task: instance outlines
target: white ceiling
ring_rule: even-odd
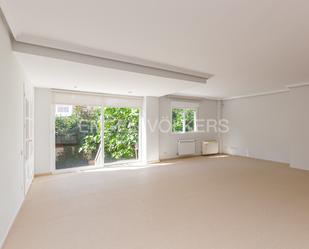
[[[89,0],[85,1],[77,0],[44,0],[0,0],[0,4],[16,39],[22,41],[46,45],[51,44],[69,44],[117,53],[213,74],[215,75],[205,85],[168,89],[184,94],[202,96],[225,97],[237,96],[283,89],[285,85],[309,82],[309,34],[308,30],[309,16],[309,0],[261,0],[257,1],[243,0],[193,0],[189,1],[169,0],[109,0]],[[85,74],[82,79],[87,79]]]

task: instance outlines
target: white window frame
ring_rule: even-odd
[[[173,109],[181,109],[185,110],[183,113],[183,122],[182,131],[173,131],[173,127],[170,128],[172,128],[172,133],[175,134],[181,134],[194,133],[198,132],[197,127],[197,122],[198,114],[199,104],[194,102],[172,102],[171,107],[171,116],[170,114],[171,120],[171,125],[172,127],[173,121]],[[185,126],[186,118],[185,120],[186,112],[189,110],[193,110],[194,112],[194,129],[191,131],[187,131],[185,130]]]

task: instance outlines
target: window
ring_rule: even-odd
[[[73,106],[71,105],[57,105],[56,108],[56,116],[71,116],[73,111]]]
[[[196,130],[196,118],[197,110],[194,108],[172,108],[172,131],[176,133],[195,132]]]
[[[55,155],[56,169],[63,169],[89,166],[93,167],[120,161],[139,160],[140,116],[140,109],[129,107],[108,107],[98,106],[76,105],[55,105]]]

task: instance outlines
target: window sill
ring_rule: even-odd
[[[177,135],[181,135],[184,134],[182,135],[189,134],[202,133],[204,132],[198,131],[190,131],[188,132],[172,132],[172,134]]]

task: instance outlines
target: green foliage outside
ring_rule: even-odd
[[[63,168],[75,166],[88,165],[90,160],[94,160],[101,143],[101,107],[96,107],[74,106],[73,111],[71,116],[56,116],[55,124],[56,136],[56,144],[64,146],[64,152],[58,155],[56,164],[57,168]],[[139,120],[139,110],[130,108],[113,108],[109,107],[104,109],[104,140],[105,162],[109,162],[121,159],[131,159],[137,157],[137,152]]]
[[[139,109],[127,108],[115,108],[109,107],[104,109],[104,141],[105,161],[110,161],[124,159],[130,159],[137,158],[138,155],[136,153],[138,147],[139,125]]]
[[[183,132],[183,118],[184,118],[183,114],[184,110],[182,109],[178,109],[174,108],[172,111],[172,131],[175,132]]]
[[[195,127],[195,111],[191,109],[187,109],[185,113],[185,131],[187,132],[194,131]]]
[[[173,108],[172,111],[172,131],[175,132],[187,132],[194,131],[195,127],[195,115],[196,111],[193,109],[187,109],[177,108]]]
[[[56,162],[56,168],[64,168],[78,166],[88,165],[89,161],[93,160],[99,147],[101,138],[100,134],[101,126],[100,122],[101,110],[100,108],[96,107],[74,106],[73,111],[71,116],[56,116],[55,122],[56,140],[56,145],[63,146],[64,151],[58,155]]]

